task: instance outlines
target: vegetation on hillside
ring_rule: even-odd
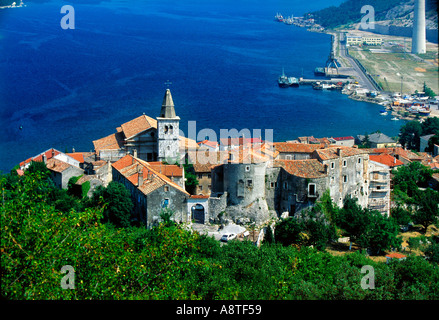
[[[0,186],[2,194],[1,213],[1,298],[12,299],[439,299],[439,267],[436,263],[414,255],[401,262],[393,261],[389,264],[374,262],[359,251],[338,257],[324,251],[325,235],[333,236],[332,224],[342,220],[343,210],[335,208],[328,197],[324,197],[315,210],[303,215],[301,222],[307,228],[300,238],[307,239],[305,243],[297,246],[290,246],[291,242],[278,243],[276,237],[258,248],[250,241],[233,241],[223,246],[212,238],[202,235],[172,221],[169,212],[163,213],[163,223],[150,229],[139,226],[117,226],[105,217],[105,204],[115,199],[100,192],[99,203],[80,198],[70,209],[57,210],[53,187],[45,171],[25,172],[24,176],[18,176],[14,170],[8,174],[0,176]],[[363,276],[360,269],[365,265],[373,266],[375,273],[375,289],[362,289],[361,280]],[[74,289],[62,289],[61,283],[65,274],[60,271],[65,264],[74,267]],[[315,243],[315,248],[308,247],[308,243]],[[61,200],[72,195],[62,194]],[[119,214],[125,209],[121,205]],[[291,218],[284,221],[295,221]]]
[[[371,5],[374,9],[376,21],[385,20],[389,10],[405,3],[409,4],[409,0],[389,0],[385,1],[379,0],[347,0],[337,7],[333,6],[305,14],[306,17],[314,17],[318,23],[327,28],[333,28],[347,24],[360,22],[363,15],[361,12],[361,8],[366,5]],[[437,0],[426,0],[426,12],[428,13],[437,11]]]
[[[375,18],[377,21],[380,17],[384,17],[388,10],[400,4],[401,0],[390,0],[386,1],[378,0],[347,0],[337,7],[333,6],[309,13],[309,15],[315,18],[319,24],[327,28],[333,28],[342,25],[359,22],[364,14],[361,13],[361,8],[366,5],[369,5],[373,7],[375,11]]]

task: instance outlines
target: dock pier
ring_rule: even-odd
[[[344,85],[353,81],[353,79],[340,78],[322,79],[309,79],[299,78],[299,84],[302,85],[313,85],[317,83],[318,82],[322,84],[324,83],[327,84],[336,84],[340,82]]]

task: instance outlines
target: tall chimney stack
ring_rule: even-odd
[[[414,9],[414,15],[412,39],[412,48],[411,52],[417,54],[422,53],[426,53],[426,36],[425,13],[425,0],[415,0]]]
[[[137,169],[138,173],[138,187],[142,186],[143,184],[143,171],[141,165],[138,165]]]

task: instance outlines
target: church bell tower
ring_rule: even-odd
[[[176,115],[173,101],[170,89],[167,89],[165,93],[161,108],[160,116],[157,119],[158,143],[158,153],[157,151],[159,161],[165,161],[172,164],[176,162],[179,152],[179,124],[180,118]]]

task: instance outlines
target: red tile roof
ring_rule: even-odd
[[[53,148],[51,148],[41,153],[36,156],[26,159],[28,160],[23,161],[20,163],[20,167],[21,167],[28,163],[32,161],[41,162],[43,161],[43,155],[46,155],[46,160],[51,159],[52,157],[57,155],[61,153],[61,152]]]
[[[157,128],[157,122],[156,120],[145,115],[143,115],[136,118],[121,125],[122,130],[125,136],[125,139],[128,139],[138,134],[151,128]]]
[[[161,162],[157,161],[158,162],[148,162],[149,166],[156,171],[168,177],[183,177],[184,168],[177,165],[166,165]]]
[[[81,163],[85,162],[84,161],[84,158],[83,153],[79,152],[74,152],[76,153],[65,153],[69,156],[73,158]]]
[[[123,134],[121,132],[117,132],[117,133],[112,134],[103,138],[96,140],[93,141],[94,148],[97,153],[102,150],[117,150],[121,148],[124,144]]]
[[[326,170],[324,165],[316,159],[308,159],[304,160],[278,160],[274,161],[274,167],[280,167],[292,175],[304,178],[322,178],[327,176]]]
[[[155,170],[150,166],[148,162],[135,158],[129,154],[112,164],[113,169],[114,168],[143,193],[147,195],[152,192],[165,185],[168,185],[188,195],[190,195],[183,188],[174,182],[169,178],[163,174]],[[139,168],[142,172],[143,178],[143,184],[139,186],[138,184],[139,172]]]
[[[281,153],[307,153],[311,154],[314,150],[321,149],[325,146],[322,144],[308,144],[302,143],[282,142],[277,142],[273,143],[275,150]]]
[[[439,170],[439,163],[435,162],[434,162],[429,165],[432,170]]]
[[[406,258],[406,256],[402,254],[394,252],[391,253],[387,255],[386,254],[386,259],[387,257],[390,258],[398,258],[396,259]]]
[[[326,160],[335,159],[341,157],[339,156],[346,157],[353,156],[368,153],[362,149],[355,148],[343,146],[333,146],[335,147],[330,147],[323,149],[319,149],[315,150],[316,155],[323,161]]]
[[[200,145],[204,145],[208,146],[212,148],[214,148],[218,147],[218,143],[219,142],[215,141],[203,140],[205,141],[201,141],[196,144]]]
[[[191,195],[190,198],[195,199],[206,199],[210,197],[209,195]]]
[[[369,158],[372,161],[378,162],[379,163],[384,164],[392,168],[398,166],[403,165],[404,163],[388,154],[382,154],[378,155],[370,155]]]
[[[355,140],[355,138],[351,136],[347,136],[345,137],[335,137],[331,138],[337,141],[351,140]]]

